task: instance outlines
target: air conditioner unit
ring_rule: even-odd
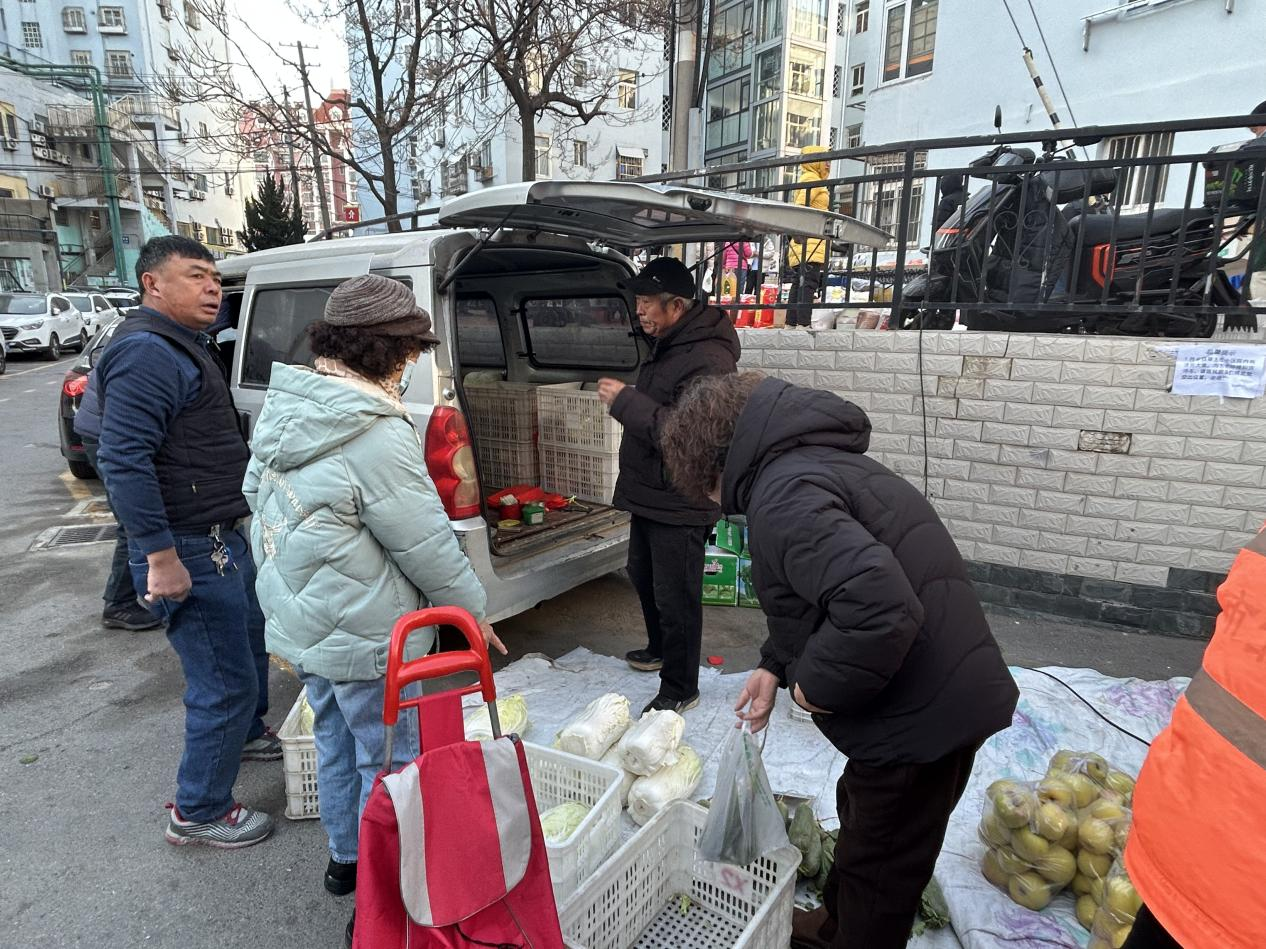
[[[193,237],[201,242],[204,238],[204,229],[202,225],[195,223],[192,227]]]
[[[206,190],[194,189],[189,190],[189,198],[192,200],[205,200],[207,196]]]
[[[11,139],[7,137],[3,137],[3,147],[7,150],[16,150],[18,147],[18,143],[15,139]],[[32,149],[37,153],[41,150],[39,147]]]
[[[37,119],[32,119],[29,123],[29,129],[31,133],[36,134],[47,135],[48,133],[47,125],[44,121]]]
[[[434,143],[436,147],[444,148],[446,144],[446,138],[444,132],[437,133]]]
[[[479,181],[489,181],[495,177],[495,168],[491,165],[481,166],[476,168],[476,176]]]
[[[40,185],[37,189],[38,195],[43,198],[52,198],[56,197],[55,189],[50,185]]]
[[[235,192],[234,186],[230,184],[226,184],[224,190],[225,196],[233,196]]]
[[[50,151],[47,147],[39,146],[34,146],[32,150],[35,157],[47,160],[51,160]],[[5,147],[11,149],[16,149],[16,142],[6,138],[4,142]]]

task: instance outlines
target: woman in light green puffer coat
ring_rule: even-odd
[[[430,605],[460,606],[480,620],[487,642],[506,652],[483,618],[487,596],[458,543],[426,467],[420,435],[401,402],[402,380],[419,354],[436,345],[427,314],[417,307],[405,283],[370,275],[342,283],[331,295],[324,318],[309,329],[316,369],[274,363],[268,393],[251,440],[252,457],[243,489],[253,513],[252,545],[258,569],[257,592],[265,616],[267,649],[292,663],[305,685],[313,712],[322,822],[329,836],[331,857],[325,887],[341,896],[355,887],[359,819],[384,753],[382,715],[386,660],[391,629],[400,615]],[[397,766],[417,755],[416,719],[406,714],[396,729]],[[435,631],[429,636],[414,634],[415,655],[430,649]]]

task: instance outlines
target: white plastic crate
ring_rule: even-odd
[[[305,687],[300,693],[278,732],[283,754],[283,768],[286,796],[285,816],[292,820],[319,818],[315,744],[313,735],[299,735],[299,714],[306,695]]]
[[[476,442],[489,439],[505,442],[535,443],[537,426],[537,393],[541,387],[526,383],[495,382],[491,383],[472,383],[465,385],[464,390],[470,421]]]
[[[539,458],[536,444],[529,442],[507,441],[479,438],[477,442],[480,475],[485,495],[515,485],[523,484],[536,485],[540,478]]]
[[[540,443],[589,452],[619,453],[624,428],[613,418],[600,400],[596,391],[582,390],[578,382],[541,386],[537,391],[537,409]]]
[[[789,944],[796,874],[801,854],[792,846],[781,848],[743,868],[697,860],[696,847],[708,815],[704,808],[686,801],[676,801],[661,811],[627,841],[560,909],[560,920],[566,945],[572,949],[783,949]]]
[[[540,457],[541,485],[545,491],[603,504],[611,504],[619,469],[618,454],[603,452],[588,452],[542,443],[538,447]]]
[[[559,843],[546,843],[555,900],[560,904],[588,879],[620,842],[621,789],[622,773],[614,767],[548,747],[523,742],[538,810],[542,812],[570,800],[585,804],[591,809],[569,838]]]

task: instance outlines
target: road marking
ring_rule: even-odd
[[[72,363],[76,356],[71,356],[54,363],[37,366],[15,372],[10,371],[0,376],[0,383],[29,373],[58,368],[68,363]]]
[[[32,388],[23,391],[23,394],[27,394],[32,393],[36,391],[36,389]]]
[[[79,479],[75,478],[73,474],[68,470],[61,473],[59,477],[64,484],[74,500],[81,502],[92,498],[95,496],[91,487]]]

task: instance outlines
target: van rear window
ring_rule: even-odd
[[[312,366],[314,358],[308,345],[307,327],[322,317],[326,303],[336,284],[259,290],[254,295],[243,359],[241,385],[267,387],[273,362]]]
[[[523,318],[532,363],[543,366],[607,369],[631,369],[637,366],[639,359],[637,344],[633,335],[631,318],[626,299],[617,295],[593,297],[543,297],[526,299],[523,303]]]
[[[463,294],[456,297],[455,320],[458,355],[461,366],[471,368],[505,368],[506,364],[500,326],[494,301],[491,296],[484,294]]]

